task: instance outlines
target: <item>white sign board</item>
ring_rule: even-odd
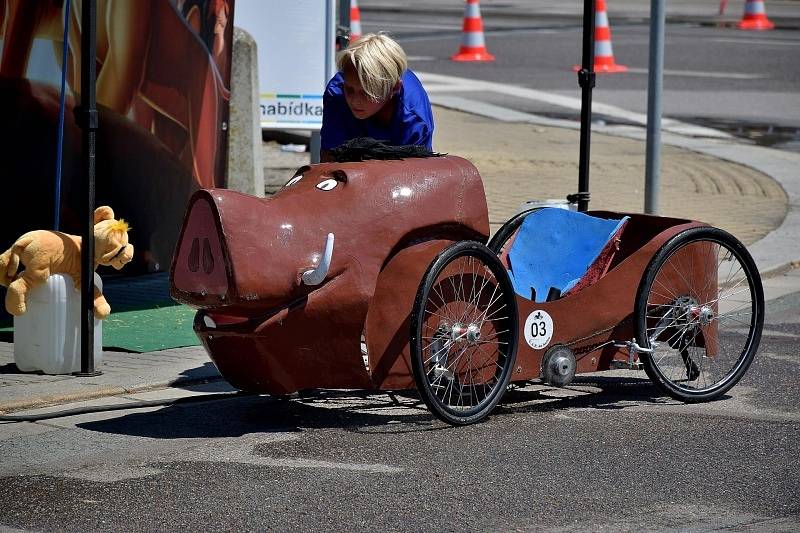
[[[235,25],[246,31],[255,39],[258,49],[258,70],[262,128],[320,130],[322,122],[322,97],[326,83],[335,73],[335,0],[236,0],[234,7]]]

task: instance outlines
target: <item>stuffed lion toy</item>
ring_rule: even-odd
[[[0,284],[8,288],[5,303],[6,309],[11,315],[19,316],[26,312],[26,295],[31,289],[45,283],[51,274],[66,274],[71,276],[76,290],[80,291],[81,269],[81,237],[55,231],[35,230],[24,234],[5,252],[0,257]],[[115,220],[113,211],[108,205],[96,208],[94,215],[94,236],[95,242],[93,271],[100,265],[111,266],[118,270],[132,260],[133,248],[128,239],[129,226],[123,219]],[[94,291],[94,313],[97,318],[104,319],[110,314],[110,306],[96,285]],[[26,268],[22,273],[18,274],[20,263]]]

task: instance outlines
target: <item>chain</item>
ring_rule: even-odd
[[[588,335],[565,344],[567,346],[571,348],[575,345],[596,337],[603,334],[608,333],[621,326],[624,326],[632,322],[631,315],[621,321],[617,325],[594,332]],[[580,355],[584,355],[607,345],[615,343],[611,340],[580,347],[582,348],[572,349],[576,356]]]

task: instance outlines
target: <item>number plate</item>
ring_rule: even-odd
[[[550,343],[553,333],[553,322],[551,317],[547,312],[540,310],[536,310],[529,315],[525,323],[525,337],[528,344],[535,349],[541,349],[545,347]]]

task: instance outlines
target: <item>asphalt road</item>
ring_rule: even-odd
[[[773,32],[749,32],[708,24],[717,8],[703,4],[704,12],[694,5],[679,2],[671,11],[666,33],[663,107],[665,117],[721,129],[766,145],[800,151],[800,74],[797,59],[800,48],[800,3],[782,2],[773,10],[782,22]],[[450,2],[413,3],[391,9],[381,0],[364,0],[362,16],[363,31],[388,31],[400,41],[409,55],[413,70],[531,88],[561,96],[580,97],[580,90],[571,67],[581,61],[581,21],[574,2],[549,8],[542,2],[483,2],[486,46],[497,59],[490,63],[457,63],[448,58],[457,51],[461,37],[461,18]],[[629,73],[599,75],[593,101],[645,114],[647,109],[649,25],[643,2],[610,2],[609,11],[616,62],[630,67]],[[472,91],[459,90],[459,95],[525,112],[563,118],[579,118],[579,111],[545,101],[478,90]],[[728,12],[736,19],[741,6],[731,1]],[[625,123],[620,117],[598,117]]]
[[[0,423],[0,524],[9,528],[70,531],[257,530],[552,531],[613,530],[710,531],[719,530],[796,531],[800,528],[800,508],[797,457],[800,434],[800,387],[796,376],[800,362],[796,347],[800,334],[800,292],[769,302],[761,349],[745,378],[720,401],[689,406],[659,396],[641,373],[623,371],[580,377],[565,390],[537,385],[509,392],[499,410],[482,424],[453,429],[434,420],[413,395],[369,395],[323,391],[301,399],[282,401],[267,397],[248,397],[82,415],[31,423]],[[140,396],[146,398],[187,393],[170,391]]]
[[[302,399],[282,401],[267,397],[240,397],[56,418],[35,423],[0,423],[0,529],[85,531],[246,530],[446,531],[721,530],[794,531],[800,529],[800,486],[797,459],[800,436],[800,353],[800,292],[769,301],[761,349],[745,378],[720,401],[689,406],[660,396],[642,374],[623,371],[580,377],[565,390],[535,384],[509,393],[496,413],[482,424],[454,429],[434,420],[413,394],[396,395],[319,392]],[[665,114],[686,120],[730,120],[739,125],[782,121],[785,128],[800,127],[796,57],[800,43],[796,29],[754,35],[680,22],[668,27],[667,68],[706,75],[673,74],[665,79]],[[522,16],[487,23],[490,50],[499,57],[495,64],[459,65],[446,59],[457,47],[460,21],[444,23],[434,15],[412,20],[403,29],[395,16],[389,17],[416,70],[461,78],[479,79],[577,96],[575,78],[569,67],[578,60],[579,29],[558,12],[541,23]],[[641,112],[647,76],[636,73],[601,78],[595,100]],[[635,68],[646,67],[646,24],[628,19],[614,28],[616,59]],[[575,112],[540,100],[510,97],[497,92],[459,90],[460,95],[525,111],[570,116]],[[193,391],[166,391],[137,395],[138,400],[229,390],[214,383]],[[709,73],[763,74],[763,78],[721,77]],[[364,29],[392,29],[367,20]],[[456,28],[416,28],[422,23]],[[92,402],[117,404],[121,397]]]

